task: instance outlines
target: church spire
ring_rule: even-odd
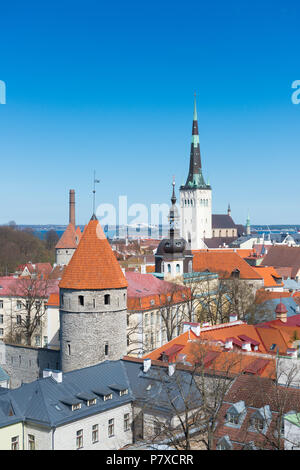
[[[194,104],[193,122],[192,129],[192,135],[190,157],[190,164],[188,177],[185,186],[187,188],[210,188],[205,182],[202,173],[201,159],[199,139],[198,124],[197,114],[196,97],[195,93]]]
[[[175,237],[179,237],[178,221],[179,219],[178,210],[176,206],[176,202],[175,187],[175,180],[173,177],[172,187],[173,185],[172,195],[171,199],[172,205],[169,212],[169,236],[172,241]]]

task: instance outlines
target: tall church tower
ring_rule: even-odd
[[[94,365],[105,360],[116,360],[127,354],[127,340],[126,336],[127,320],[127,281],[96,217],[94,214],[85,229],[79,244],[75,252],[65,270],[60,285],[60,341],[61,369],[65,372]]]
[[[199,138],[198,127],[196,103],[196,98],[195,96],[191,148],[189,173],[185,185],[180,187],[181,228],[181,234],[183,238],[187,240],[190,245],[190,249],[195,250],[203,248],[203,238],[212,238],[212,191],[210,185],[205,183],[202,172]]]

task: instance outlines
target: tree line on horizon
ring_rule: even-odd
[[[55,230],[48,231],[44,239],[41,239],[35,235],[32,229],[28,228],[20,230],[14,222],[11,222],[7,225],[0,226],[0,276],[8,275],[15,272],[18,266],[29,262],[36,263],[43,263],[48,262],[52,264],[55,262],[55,246],[59,238],[59,237]]]

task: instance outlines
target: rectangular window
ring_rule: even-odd
[[[3,300],[0,300],[0,309],[3,309]]]
[[[80,306],[84,306],[84,296],[80,295],[78,297],[78,302]]]
[[[75,411],[81,409],[81,403],[76,403],[78,404],[73,404],[72,407],[72,411]]]
[[[129,413],[125,413],[127,414],[124,414],[124,431],[126,431],[130,430],[130,417]]]
[[[40,344],[41,340],[40,335],[36,335],[35,338],[35,344],[36,346],[40,346]]]
[[[35,436],[30,434],[28,436],[28,449],[31,450],[35,450]]]
[[[16,322],[17,324],[21,324],[21,319],[22,319],[21,315],[17,315],[16,318]]]
[[[112,394],[106,394],[108,395],[104,395],[103,398],[104,401],[112,399]]]
[[[81,429],[76,432],[76,449],[79,449],[83,447],[83,430]]]
[[[4,316],[3,314],[0,314],[0,324],[3,324]]]
[[[43,339],[43,346],[46,347],[47,347],[48,343],[48,336],[44,336]]]
[[[110,419],[108,422],[108,437],[113,437],[114,435],[114,419]]]
[[[98,440],[99,427],[98,424],[96,424],[92,426],[92,443],[94,443],[98,442],[99,438]]]
[[[96,398],[92,399],[87,401],[87,406],[91,406],[96,404],[97,402]]]
[[[108,356],[109,349],[108,348],[108,342],[106,342],[105,345],[105,356]]]
[[[1,338],[4,334],[4,329],[2,328],[0,328],[0,336]]]
[[[19,436],[16,436],[11,438],[11,450],[19,450]]]
[[[16,307],[19,311],[22,307],[22,305],[21,301],[17,301]]]

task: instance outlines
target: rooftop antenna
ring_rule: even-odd
[[[100,183],[100,180],[96,179],[96,171],[94,170],[93,187],[93,215],[95,215],[95,196],[96,192],[95,185],[96,183]]]

